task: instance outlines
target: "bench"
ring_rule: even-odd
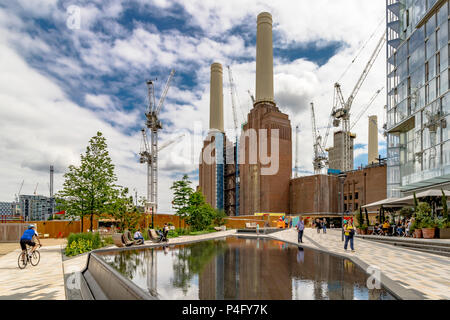
[[[257,223],[246,223],[246,225],[245,223],[246,229],[257,229]]]

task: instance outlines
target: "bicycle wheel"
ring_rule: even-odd
[[[40,260],[40,255],[39,250],[38,252],[37,250],[33,252],[31,256],[30,262],[32,266],[37,266],[39,264]]]
[[[27,263],[27,259],[26,254],[25,255],[22,251],[19,255],[18,260],[18,265],[20,269],[24,269],[26,267]]]

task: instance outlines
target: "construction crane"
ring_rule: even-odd
[[[362,109],[358,115],[357,114],[356,118],[350,128],[350,130],[352,130],[361,118],[367,111],[369,108],[374,102],[378,96],[382,91],[384,88],[383,86],[381,89],[377,90],[375,94],[372,97],[368,104],[364,107]]]
[[[36,195],[37,190],[39,183],[37,183],[35,188],[34,191],[34,195]]]
[[[145,113],[146,119],[146,127],[151,131],[151,145],[149,146],[145,129],[142,130],[145,149],[140,154],[140,163],[147,163],[147,197],[146,212],[152,211],[152,229],[154,225],[153,217],[157,210],[158,192],[157,194],[158,182],[158,131],[162,129],[162,124],[159,119],[159,115],[168,92],[172,80],[176,70],[172,70],[171,72],[157,106],[155,102],[154,80],[149,80],[145,83],[147,84],[149,102],[147,112]]]
[[[232,111],[233,113],[234,127],[236,139],[236,144],[237,142],[238,132],[238,128],[239,128],[236,110],[236,105],[235,96],[234,83],[232,75],[231,67],[229,66],[227,66],[228,70],[229,80],[229,86],[231,98]]]
[[[236,160],[239,158],[239,135],[238,131],[239,125],[237,117],[236,106],[235,95],[237,98],[237,93],[234,82],[232,74],[231,68],[232,67],[228,66],[229,83],[231,98],[232,109],[234,122],[236,155],[235,154]],[[239,178],[240,174],[238,162],[236,161],[235,168],[235,216],[239,216],[239,201],[240,185]],[[241,112],[242,114],[242,107]]]
[[[311,113],[312,127],[313,139],[314,155],[313,162],[314,172],[315,174],[319,174],[323,171],[322,170],[326,166],[325,162],[327,161],[327,157],[326,157],[322,147],[322,138],[319,133],[317,129],[316,122],[314,106],[314,103],[311,103]]]
[[[19,202],[21,191],[23,187],[24,183],[24,179],[21,184],[19,189],[18,194],[15,195],[15,201],[18,202]]]
[[[255,99],[253,94],[252,94],[250,90],[248,90],[248,92],[252,101],[253,105],[255,103]]]
[[[366,78],[369,72],[373,66],[386,40],[384,31],[383,34],[378,43],[356,84],[347,100],[345,100],[339,83],[335,83],[335,96],[332,114],[333,124],[334,127],[339,127],[342,123],[342,132],[344,133],[343,158],[343,162],[342,171],[351,171],[353,166],[351,155],[351,140],[353,135],[350,132],[350,113],[353,102]]]

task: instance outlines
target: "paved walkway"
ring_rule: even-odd
[[[425,299],[450,299],[450,258],[443,257],[396,247],[371,241],[355,238],[356,253],[344,252],[340,232],[329,229],[327,234],[317,234],[315,230],[305,229],[304,247],[317,249],[357,259],[370,266],[378,266],[383,274],[405,289],[410,289],[418,292]],[[75,298],[71,292],[67,298],[64,283],[71,276],[83,270],[86,264],[87,254],[72,258],[63,260],[61,251],[64,245],[41,247],[41,261],[37,267],[27,266],[25,270],[20,270],[17,265],[17,260],[20,250],[16,250],[0,257],[0,299],[49,299],[54,300],[70,298]],[[195,236],[184,236],[169,240],[169,244],[174,245],[194,241],[228,236],[234,234],[235,230]],[[295,230],[291,229],[272,234],[271,237],[297,244],[297,234]],[[146,241],[146,246],[157,246],[158,244]]]
[[[312,229],[305,229],[304,242],[304,247],[308,247],[346,256],[350,258],[356,258],[370,266],[377,266],[383,274],[405,289],[409,289],[417,292],[425,299],[450,299],[450,258],[396,247],[390,245],[357,238],[354,238],[356,253],[346,252],[343,248],[343,242],[341,242],[341,231],[329,230],[327,234],[317,234],[317,231]],[[290,242],[297,243],[297,232],[293,229],[275,233],[272,237]]]
[[[41,256],[40,263],[34,267],[28,264],[26,268],[22,270],[18,268],[18,257],[20,253],[20,248],[0,257],[0,300],[10,299],[13,300],[25,299],[30,300],[65,300],[65,293],[61,252],[61,245],[45,247],[39,249]]]
[[[63,300],[67,298],[74,299],[80,298],[76,291],[68,289],[66,297],[65,280],[68,282],[75,279],[73,276],[85,268],[88,255],[87,253],[76,257],[63,260],[62,250],[65,246],[65,244],[53,246],[44,246],[40,248],[41,258],[39,265],[35,267],[29,265],[23,270],[19,269],[17,261],[20,249],[12,249],[18,247],[18,244],[4,246],[6,254],[0,256],[0,300],[10,299],[13,300],[18,300],[22,299],[31,300],[39,299],[44,300]],[[183,236],[169,240],[170,245],[180,244],[193,241],[225,237],[235,233],[235,229],[223,232],[193,236]],[[150,247],[161,245],[146,240],[145,245]],[[103,248],[107,250],[115,247]]]

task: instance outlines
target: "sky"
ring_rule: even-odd
[[[385,28],[385,0],[276,0],[237,0],[219,1],[209,0],[62,1],[52,0],[14,1],[0,0],[0,201],[13,201],[23,180],[22,194],[49,194],[49,165],[55,166],[55,193],[62,187],[64,173],[71,164],[77,165],[91,137],[99,130],[104,134],[120,185],[125,186],[139,197],[146,196],[146,166],[139,162],[146,108],[148,104],[146,80],[155,79],[156,100],[158,101],[171,70],[176,71],[160,115],[163,125],[159,143],[174,142],[159,154],[159,213],[173,213],[170,185],[187,173],[195,187],[198,183],[198,161],[202,140],[206,137],[209,121],[209,84],[211,63],[218,62],[224,66],[224,111],[225,127],[232,132],[233,120],[227,66],[231,67],[237,92],[237,115],[239,123],[243,123],[251,107],[250,93],[255,92],[256,16],[265,10],[273,15],[274,67],[274,87],[276,104],[290,117],[294,138],[295,126],[299,125],[299,175],[312,175],[313,144],[310,103],[314,101],[317,125],[321,135],[325,135],[333,103],[334,83],[339,81],[345,98],[350,94]],[[369,109],[355,125],[355,168],[367,163],[368,115],[377,115],[380,127],[386,120],[384,109],[386,94],[384,88]],[[386,85],[386,51],[384,47],[353,104],[351,115],[357,115],[377,91]],[[386,154],[386,140],[379,134],[379,149],[382,156]],[[328,139],[327,147],[332,145],[332,132]]]

